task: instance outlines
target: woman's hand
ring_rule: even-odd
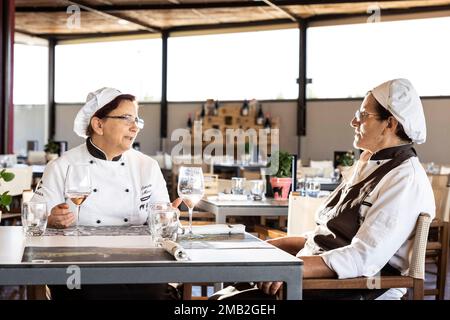
[[[259,282],[257,285],[260,290],[262,290],[265,294],[270,295],[275,295],[283,285],[283,282]]]
[[[178,208],[181,203],[182,203],[182,199],[180,198],[178,198],[171,203],[172,207],[177,208]]]
[[[75,216],[69,209],[69,207],[67,203],[62,203],[52,208],[51,212],[48,218],[48,226],[50,227],[63,229],[68,227],[74,223],[75,221]]]

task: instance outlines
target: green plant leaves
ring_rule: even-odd
[[[15,176],[14,173],[8,172],[7,173],[5,169],[3,169],[0,173],[0,180],[2,179],[6,182],[8,182],[14,179]]]
[[[9,209],[9,205],[11,204],[12,200],[12,196],[8,195],[8,191],[5,191],[0,197],[0,208],[3,207],[5,207],[8,211]]]
[[[8,191],[7,191],[0,195],[0,208],[6,208],[8,211],[9,209],[9,205],[11,204],[12,200],[12,196],[8,195]],[[4,169],[0,171],[0,180],[2,179],[6,182],[8,182],[14,179],[15,176],[14,173],[8,172]]]
[[[282,151],[278,151],[272,155],[274,161],[276,162],[278,159],[278,170],[276,175],[275,176],[279,178],[291,177],[292,161],[292,157],[289,153]]]

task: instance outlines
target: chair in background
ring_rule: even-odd
[[[410,297],[414,300],[423,300],[424,294],[425,255],[429,229],[431,221],[430,214],[422,213],[417,220],[410,264],[408,275],[404,276],[383,276],[379,277],[379,284],[378,289],[401,288],[408,288],[412,290]],[[317,289],[328,290],[351,289],[368,289],[369,278],[365,277],[359,277],[348,279],[303,279],[303,290],[310,290]]]
[[[324,170],[321,168],[317,168],[307,167],[301,166],[303,167],[297,167],[297,177],[298,179],[306,177],[306,176],[311,177],[319,176],[319,175],[323,174]]]
[[[25,166],[23,167],[7,168],[7,172],[12,172],[15,176],[12,181],[6,182],[2,181],[0,188],[0,193],[7,191],[9,191],[9,195],[14,196],[21,195],[24,190],[31,189],[32,177],[33,174],[31,166]]]
[[[325,202],[326,198],[316,198],[300,196],[300,193],[296,192],[291,192],[289,199],[288,211],[287,228],[287,232],[278,229],[272,228],[262,225],[255,226],[255,232],[257,232],[259,238],[263,239],[280,237],[288,235],[301,235],[306,232],[314,230],[316,225],[315,220],[315,216],[321,205]]]
[[[440,174],[443,175],[450,175],[450,165],[442,165],[440,168]]]
[[[450,198],[449,175],[431,175],[431,180],[436,206],[436,214],[435,219],[431,222],[430,237],[427,246],[426,260],[427,264],[431,263],[436,265],[436,285],[434,289],[425,289],[425,295],[431,295],[435,296],[437,300],[444,300],[447,271],[449,239],[449,226],[450,204]]]
[[[43,151],[29,151],[28,154],[28,164],[31,165],[45,165],[47,162],[46,153]]]
[[[315,168],[326,168],[333,167],[333,161],[325,160],[318,161],[314,160],[311,160],[310,163],[310,167]]]
[[[31,180],[30,173],[31,167],[26,167],[22,168],[12,168],[8,169],[9,172],[13,172],[15,176],[13,180],[9,182],[5,182],[0,185],[0,193],[7,191],[9,191],[9,194],[13,196],[13,204],[11,207],[9,212],[4,212],[0,218],[0,223],[3,218],[7,225],[15,226],[20,222],[21,216],[21,209],[22,203],[31,200],[34,194],[31,190]],[[15,181],[14,185],[12,183]]]

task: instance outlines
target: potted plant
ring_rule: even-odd
[[[11,204],[12,200],[12,196],[8,195],[8,191],[6,191],[2,194],[0,194],[0,223],[1,221],[2,209],[5,209],[9,211],[9,205]],[[6,182],[12,181],[15,175],[12,173],[8,172],[4,169],[0,171],[0,182],[2,179]]]
[[[355,155],[353,151],[350,150],[345,153],[346,154],[338,155],[336,157],[337,167],[341,173],[344,171],[348,170],[351,166],[353,166],[355,159]]]
[[[274,195],[275,200],[287,200],[288,198],[292,182],[291,174],[292,170],[292,157],[288,152],[278,151],[272,155],[272,161],[278,161],[278,170],[276,174],[270,179],[270,181]]]
[[[60,149],[60,145],[53,140],[51,139],[49,139],[48,143],[44,146],[44,150],[46,153],[46,157],[48,162],[57,158],[58,158]]]

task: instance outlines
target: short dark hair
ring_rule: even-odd
[[[375,102],[375,106],[376,112],[381,120],[386,120],[390,117],[394,117],[395,118],[390,111],[389,111],[385,108],[377,101],[375,97],[374,98]],[[395,134],[403,141],[411,143],[412,139],[406,134],[402,125],[399,121],[398,123]]]
[[[136,97],[134,95],[128,94],[123,94],[118,96],[113,100],[95,112],[96,113],[92,116],[90,120],[94,117],[101,119],[105,118],[107,116],[114,110],[119,106],[122,101],[129,101],[133,102],[136,101]],[[86,135],[90,137],[91,137],[94,132],[90,122],[86,130]]]

